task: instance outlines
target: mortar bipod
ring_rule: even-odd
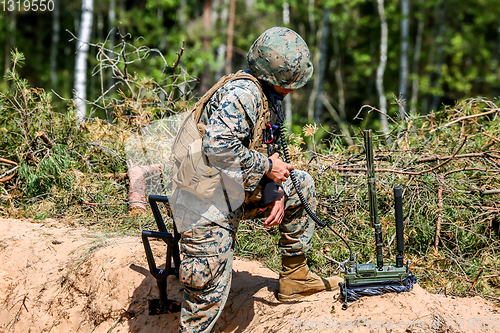
[[[181,308],[180,302],[173,300],[167,298],[167,279],[169,275],[175,275],[178,279],[179,273],[180,259],[178,241],[180,237],[174,222],[173,226],[174,230],[174,235],[168,232],[158,207],[157,202],[163,202],[167,207],[167,215],[172,217],[172,213],[167,196],[153,195],[149,195],[148,200],[152,210],[159,231],[154,231],[142,230],[142,237],[150,272],[157,281],[159,292],[159,298],[156,298],[148,300],[150,315],[179,312]],[[163,240],[167,246],[165,270],[158,269],[156,265],[149,240],[149,238],[157,238]],[[174,265],[172,268],[172,260]]]

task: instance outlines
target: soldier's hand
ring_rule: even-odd
[[[275,181],[280,184],[286,181],[290,175],[290,170],[294,170],[294,166],[283,161],[279,158],[279,155],[280,154],[276,153],[269,157],[273,163],[272,169],[268,175],[267,173],[267,177]]]
[[[264,210],[270,207],[272,208],[270,214],[267,218],[264,223],[264,227],[269,227],[280,224],[282,222],[284,215],[284,207],[285,199],[284,192],[282,188],[280,188],[278,194],[278,196],[274,202],[268,207],[261,210]]]

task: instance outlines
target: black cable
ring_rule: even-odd
[[[291,180],[302,204],[305,210],[310,217],[322,228],[326,226],[336,235],[343,241],[348,248],[350,252],[350,261],[354,263],[354,258],[352,250],[347,241],[329,225],[321,220],[312,210],[308,204],[302,192],[299,187],[299,184],[294,174],[293,170],[289,170]],[[290,160],[285,135],[283,128],[283,122],[284,120],[283,111],[281,107],[281,101],[274,100],[274,104],[278,117],[279,139],[284,158],[286,163],[290,164]]]

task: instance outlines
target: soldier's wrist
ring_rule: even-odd
[[[269,166],[265,174],[268,175],[271,173],[273,167],[273,163],[271,159],[269,158],[268,157]]]

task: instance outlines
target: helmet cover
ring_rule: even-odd
[[[310,51],[305,41],[294,31],[288,28],[282,27],[274,27],[267,30],[258,37],[251,47],[247,55],[247,61],[252,75],[260,79],[282,88],[295,90],[302,87],[308,82],[312,75],[313,71],[313,66],[310,60]]]

